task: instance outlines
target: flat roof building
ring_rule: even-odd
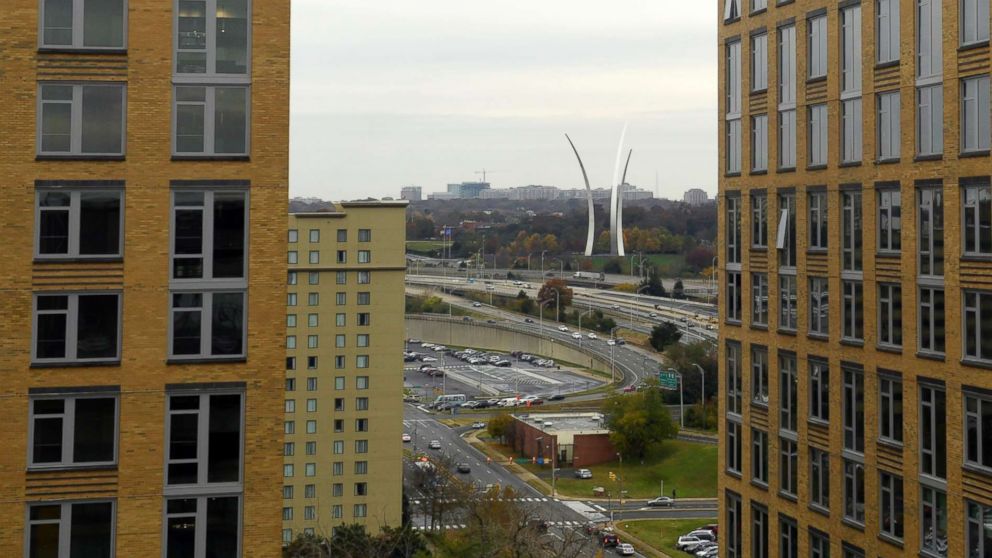
[[[609,440],[609,430],[603,425],[604,419],[602,413],[533,413],[515,415],[513,443],[514,448],[526,457],[532,457],[538,460],[555,458],[556,466],[565,465],[576,467],[586,467],[611,460],[616,457],[616,452]]]

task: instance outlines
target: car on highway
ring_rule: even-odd
[[[649,507],[671,507],[674,505],[674,501],[671,497],[665,496],[660,496],[658,497],[647,501],[646,505]]]
[[[658,317],[657,313],[653,312],[651,312],[650,314],[649,312],[649,317],[652,318],[656,318]]]
[[[582,335],[578,332],[574,332],[573,334],[572,332],[572,338],[575,339],[581,339]]]
[[[621,307],[617,304],[613,304],[612,306],[611,304],[611,309],[615,310],[619,310],[620,308]]]
[[[558,327],[558,330],[562,332],[568,332],[569,330],[570,329],[566,326],[563,325]]]
[[[598,337],[595,333],[591,332],[587,334],[587,337],[592,340],[598,339]]]
[[[712,331],[716,329],[716,327],[712,324],[707,324],[706,327],[706,329]]]
[[[479,421],[472,424],[472,428],[477,429],[481,429],[486,428],[486,423],[484,422]]]
[[[534,322],[535,321],[531,318],[526,318],[525,317],[524,322],[527,323],[533,324]]]
[[[431,440],[429,443],[429,448],[432,449],[437,449],[437,450],[441,449],[441,443],[440,441],[435,439],[436,440]]]
[[[620,544],[618,536],[614,532],[603,530],[599,535],[599,539],[601,546],[606,547],[614,547]]]
[[[402,442],[406,443],[412,441],[412,437],[407,433],[403,433],[402,436]]]
[[[616,345],[616,341],[614,339],[611,339],[607,340],[607,345],[610,346],[614,346]]]
[[[635,553],[635,549],[631,544],[627,543],[619,543],[616,548],[616,552],[618,555],[629,556],[633,556]]]
[[[555,394],[548,397],[548,401],[560,401],[565,399],[565,395],[561,394]]]
[[[592,474],[591,470],[582,468],[584,469],[577,469],[574,474],[576,478],[583,479],[589,479],[593,478],[593,474]]]
[[[624,338],[619,337],[617,338],[616,339],[616,344],[622,346],[626,344],[626,342]]]
[[[513,285],[516,286],[521,286],[524,284],[520,281],[513,281]]]
[[[496,322],[496,320],[492,319],[488,319],[487,318],[486,323],[491,324],[495,324]]]
[[[482,306],[483,305],[479,302],[473,302],[472,305],[473,307],[478,308]]]
[[[459,463],[456,468],[457,472],[458,472],[462,474],[467,474],[471,472],[471,469],[468,463]]]

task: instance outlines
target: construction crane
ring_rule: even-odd
[[[497,172],[499,171],[488,171],[485,168],[480,171],[475,171],[476,176],[477,175],[482,175],[482,182],[487,182],[486,178],[487,174],[488,173],[492,173]]]

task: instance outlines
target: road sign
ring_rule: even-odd
[[[659,386],[663,389],[670,390],[674,390],[678,389],[678,373],[674,371],[660,371],[658,374]]]

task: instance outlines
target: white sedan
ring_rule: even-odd
[[[570,329],[566,326],[563,325],[558,327],[558,330],[562,332],[568,332],[569,330]]]
[[[582,336],[581,335],[579,332],[575,332],[572,334],[572,338],[577,339],[581,339]]]
[[[587,336],[588,338],[593,340],[598,339],[597,335],[595,333],[591,332],[587,334]]]
[[[403,433],[402,436],[402,442],[406,443],[412,441],[412,436],[407,433]]]

